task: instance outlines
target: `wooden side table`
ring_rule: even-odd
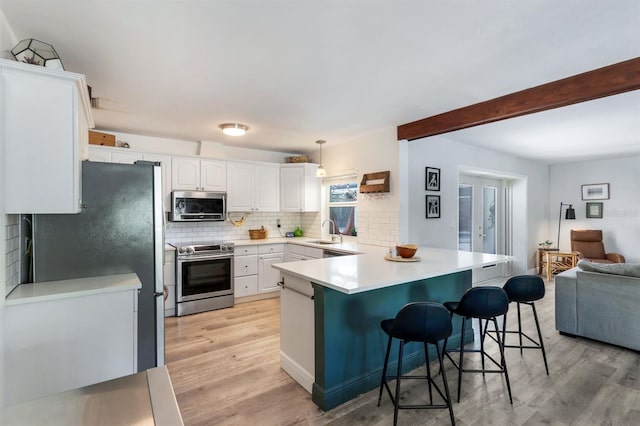
[[[552,275],[572,268],[576,266],[578,259],[578,254],[574,252],[545,251],[543,260],[539,269],[541,273],[542,267],[546,268],[547,281],[551,281]]]
[[[542,275],[543,268],[545,264],[546,260],[546,253],[549,252],[557,252],[560,250],[556,248],[543,249],[539,247],[538,252],[538,275]]]

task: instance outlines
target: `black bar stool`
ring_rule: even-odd
[[[452,408],[448,385],[443,367],[443,352],[439,347],[438,342],[445,339],[451,335],[452,329],[450,315],[442,304],[430,302],[416,302],[407,304],[399,311],[394,319],[386,319],[381,322],[381,328],[389,336],[382,375],[378,401],[379,407],[382,397],[383,387],[385,387],[394,405],[394,425],[397,425],[398,409],[425,409],[448,408],[452,425],[456,425]],[[402,375],[402,366],[404,345],[409,342],[423,342],[427,369],[427,376],[411,375]],[[427,379],[429,391],[429,405],[400,405],[400,387],[401,379]],[[435,345],[444,385],[444,394],[431,377],[428,349],[428,344]],[[387,376],[387,367],[393,338],[400,339],[397,370],[396,376]],[[432,385],[446,403],[444,404],[433,404]],[[388,384],[388,379],[396,379],[395,396],[391,391]]]
[[[512,397],[506,362],[504,355],[504,342],[499,332],[496,332],[496,341],[499,347],[501,359],[500,363],[484,351],[484,341],[486,333],[486,326],[490,320],[494,324],[495,330],[499,330],[496,317],[504,315],[503,329],[506,324],[506,315],[509,305],[509,300],[506,292],[502,288],[493,286],[485,286],[472,288],[466,291],[459,302],[447,302],[443,305],[449,310],[451,317],[456,314],[462,317],[462,324],[460,344],[459,349],[446,349],[445,354],[459,371],[458,378],[458,402],[460,401],[462,372],[496,373],[504,373],[511,405]],[[465,324],[467,320],[473,318],[479,319],[481,344],[479,349],[464,349]],[[481,354],[482,369],[463,369],[464,352],[475,352]],[[485,357],[494,363],[498,369],[486,369],[485,364]],[[460,352],[458,365],[448,353]],[[486,320],[485,333],[482,329],[482,320]],[[445,348],[449,340],[445,339]]]
[[[547,375],[549,375],[548,364],[539,322],[534,302],[543,298],[545,294],[544,280],[540,277],[535,275],[521,275],[510,278],[505,284],[503,288],[507,294],[510,302],[515,302],[517,305],[518,330],[509,331],[503,328],[503,340],[505,348],[520,348],[521,356],[524,349],[539,349],[542,351],[543,359]],[[531,306],[534,317],[538,335],[538,342],[522,331],[520,304],[525,304]],[[510,345],[506,344],[506,333],[514,333],[519,335],[519,345]],[[527,339],[531,344],[523,344],[523,337]],[[490,333],[489,336],[495,339]]]

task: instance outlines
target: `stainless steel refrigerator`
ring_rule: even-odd
[[[138,299],[138,372],[164,363],[164,301],[163,294],[164,214],[162,205],[161,168],[153,163],[143,162],[132,164],[101,163],[84,161],[82,167],[82,211],[78,214],[57,214],[33,215],[33,262],[34,282],[90,277],[135,272],[142,283]]]

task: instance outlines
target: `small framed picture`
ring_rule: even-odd
[[[588,184],[582,185],[582,200],[605,200],[609,199],[609,183],[601,183],[599,184]]]
[[[601,202],[587,202],[586,205],[586,218],[603,218],[603,203]]]
[[[425,172],[425,191],[440,191],[440,168],[426,167]]]
[[[440,218],[440,195],[426,195],[426,219],[433,218]]]

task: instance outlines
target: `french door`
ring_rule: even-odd
[[[465,175],[460,175],[459,192],[458,249],[464,251],[469,251],[496,254],[503,254],[505,245],[504,219],[502,214],[504,203],[504,191],[502,181],[484,177]],[[495,279],[503,276],[503,263],[473,269],[473,283]]]

